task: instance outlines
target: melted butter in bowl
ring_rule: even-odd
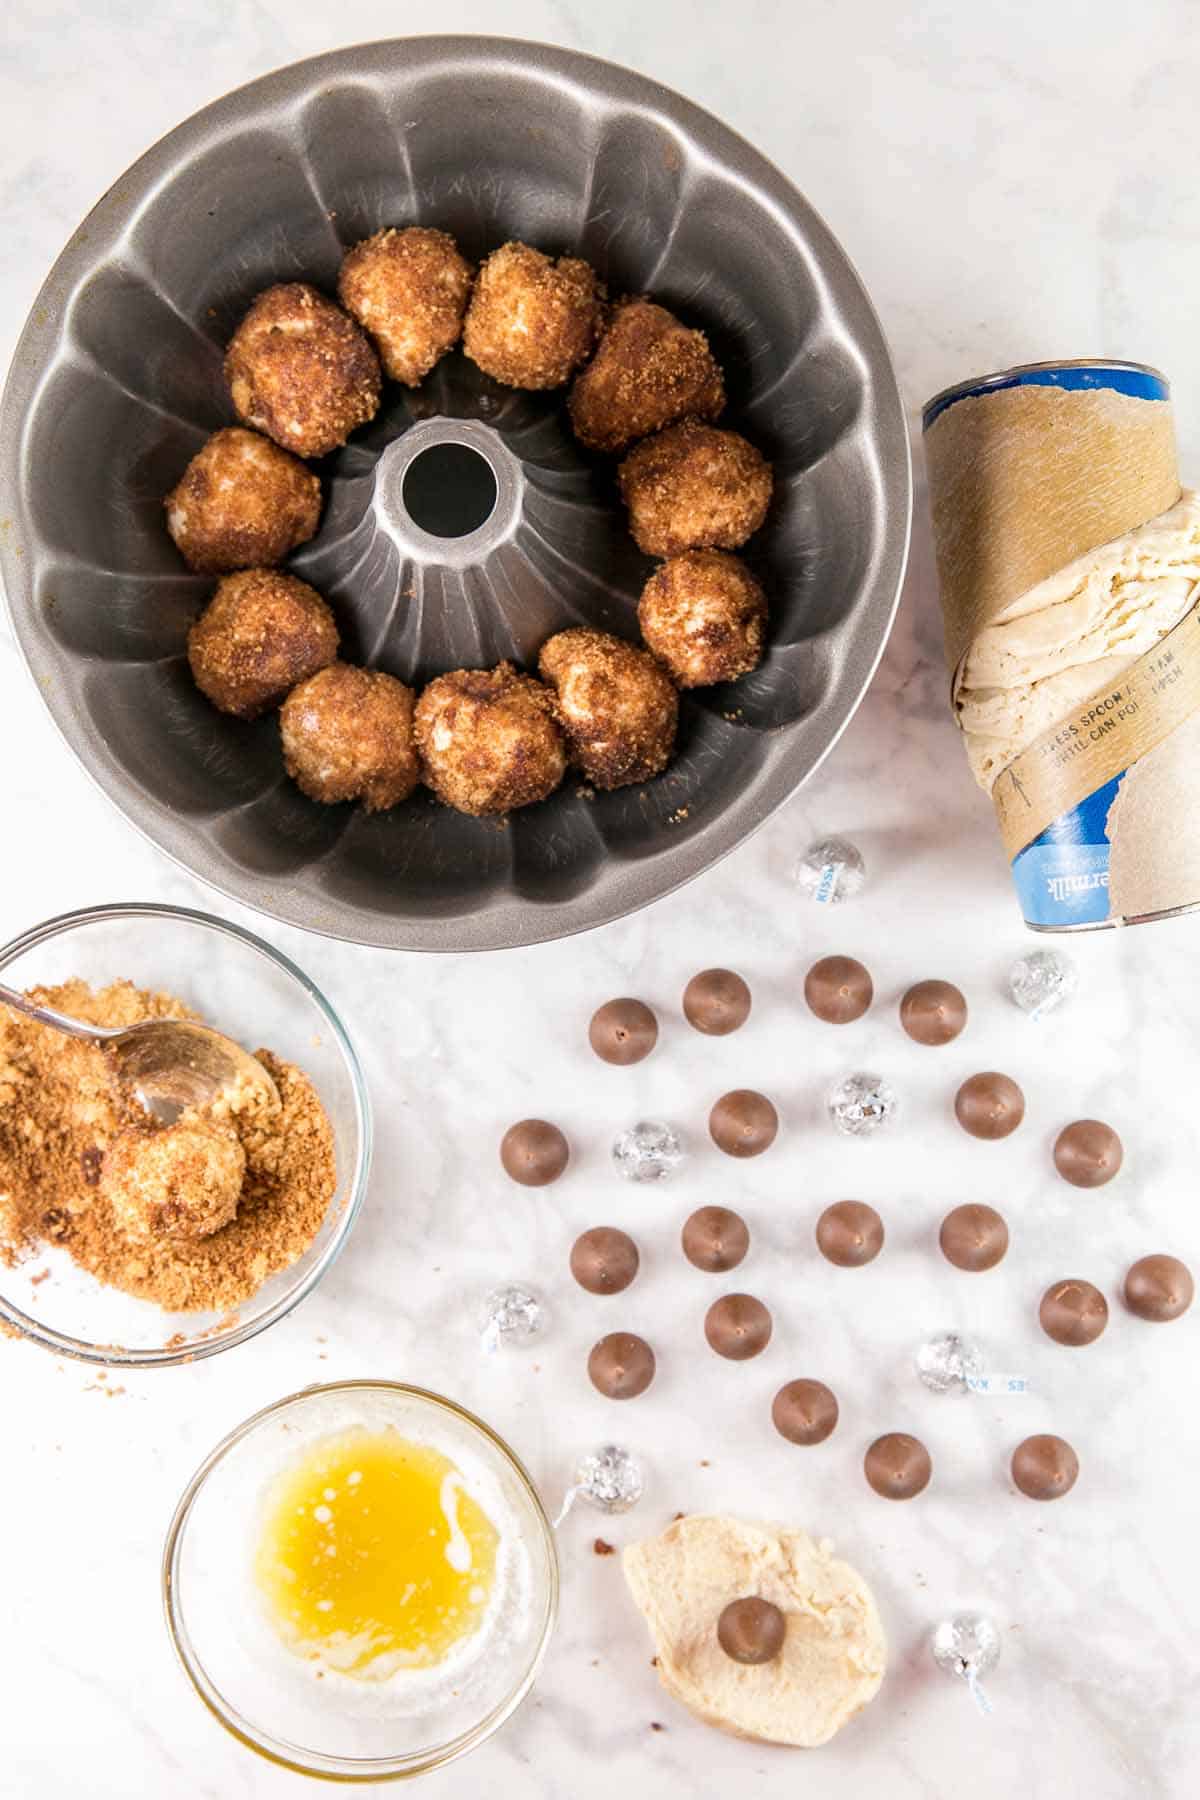
[[[493,1593],[500,1533],[450,1457],[389,1427],[376,1431],[355,1427],[313,1444],[277,1476],[268,1494],[254,1572],[270,1621],[289,1649],[332,1670],[370,1680],[387,1679],[401,1669],[435,1667],[481,1628]]]
[[[526,1694],[546,1651],[556,1609],[558,1582],[554,1537],[529,1476],[508,1446],[482,1421],[449,1399],[394,1382],[344,1381],[294,1394],[244,1421],[211,1453],[184,1494],[169,1532],[164,1559],[164,1594],[173,1644],[199,1695],[240,1740],[294,1770],[345,1779],[374,1780],[434,1768],[486,1739]]]

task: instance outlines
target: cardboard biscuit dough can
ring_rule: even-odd
[[[991,795],[1026,923],[1042,931],[1092,929],[1174,915],[1200,906],[1200,495],[1180,486],[1169,386],[1163,374],[1142,364],[1102,361],[1031,364],[960,384],[933,397],[922,416],[953,708],[976,780]]]

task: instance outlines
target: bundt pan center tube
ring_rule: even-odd
[[[0,413],[0,562],[17,640],[60,731],[103,790],[160,848],[229,897],[302,927],[379,946],[449,952],[550,940],[621,916],[677,888],[740,843],[814,771],[852,715],[878,662],[895,612],[907,548],[912,490],[903,410],[879,325],[857,277],[825,226],[781,173],[718,121],[652,81],[575,53],[499,39],[426,37],[338,51],[276,72],[207,107],[152,148],[101,200],[57,261],[23,330]],[[612,296],[647,293],[706,334],[726,379],[724,426],[746,435],[772,463],[776,489],[766,524],[743,553],[770,606],[765,659],[750,676],[682,694],[677,754],[659,778],[605,793],[570,776],[553,798],[500,820],[456,815],[424,792],[381,814],[310,802],[285,775],[275,714],[247,722],[215,711],[190,678],[185,641],[214,584],[186,569],[163,527],[163,499],[208,435],[235,420],[221,366],[227,342],[255,296],[274,282],[308,282],[333,295],[345,250],[389,224],[441,227],[474,264],[509,239],[589,261]],[[562,390],[527,393],[498,385],[455,348],[416,389],[386,382],[378,415],[315,465],[325,498],[319,531],[286,565],[331,602],[346,658],[420,686],[451,669],[511,661],[532,670],[545,639],[572,624],[638,641],[637,600],[655,564],[634,547],[616,486],[616,458],[588,454],[571,435]]]

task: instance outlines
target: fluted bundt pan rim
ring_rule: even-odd
[[[226,896],[291,924],[346,940],[392,948],[457,952],[544,942],[620,918],[681,886],[735,848],[814,772],[852,717],[882,654],[898,602],[908,545],[912,482],[903,410],[880,326],[857,277],[827,228],[790,183],[744,140],[691,103],[644,77],[587,56],[514,39],[431,37],[379,42],[323,55],[264,76],[207,107],[160,140],[114,184],[73,235],[39,294],[18,345],[0,411],[0,560],[15,635],[60,733],[103,792],[159,849]],[[573,827],[575,841],[590,843],[592,859],[583,882],[557,881],[540,899],[518,860],[534,815],[513,815],[509,874],[502,885],[496,857],[474,893],[455,892],[443,911],[425,893],[405,899],[402,879],[366,903],[353,891],[365,862],[353,863],[333,893],[322,877],[321,855],[294,869],[264,853],[256,867],[227,848],[220,829],[233,804],[222,795],[212,808],[175,809],[167,792],[153,793],[118,756],[116,733],[106,731],[124,692],[114,677],[107,712],[93,703],[106,664],[48,627],[40,571],[64,559],[33,503],[53,476],[32,453],[39,413],[73,355],[63,324],[88,284],[126,248],[171,183],[229,134],[262,126],[285,134],[323,102],[359,85],[389,94],[432,80],[461,80],[465,97],[481,82],[536,83],[551,120],[584,107],[597,127],[631,119],[668,163],[677,150],[683,170],[770,216],[794,251],[797,287],[810,311],[804,342],[817,345],[806,374],[811,419],[836,418],[836,434],[826,442],[816,433],[794,472],[798,482],[850,445],[853,503],[842,497],[845,566],[854,568],[852,591],[804,631],[818,670],[795,718],[756,724],[760,745],[738,792],[717,810],[679,782],[655,802],[659,835],[650,842],[615,832],[619,846],[595,860],[594,825]],[[732,739],[738,727],[712,713],[703,726]],[[385,862],[372,842],[377,891]],[[863,521],[857,542],[846,529],[846,518]],[[769,355],[791,348],[776,331]],[[800,667],[790,640],[787,679]],[[763,279],[787,282],[788,270],[773,269]],[[837,394],[850,369],[855,391]],[[426,807],[428,829],[440,822],[430,802]],[[840,463],[824,479],[845,481]],[[708,323],[701,304],[689,323]],[[810,507],[829,489],[815,484]]]

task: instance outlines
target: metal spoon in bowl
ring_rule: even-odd
[[[152,1018],[127,1027],[105,1028],[90,1025],[34,1003],[23,994],[0,984],[0,1002],[36,1021],[79,1040],[95,1044],[103,1052],[116,1082],[130,1093],[157,1122],[171,1125],[187,1108],[206,1104],[235,1083],[249,1083],[264,1088],[273,1110],[281,1104],[277,1087],[263,1064],[234,1041],[207,1025],[184,1019]]]

